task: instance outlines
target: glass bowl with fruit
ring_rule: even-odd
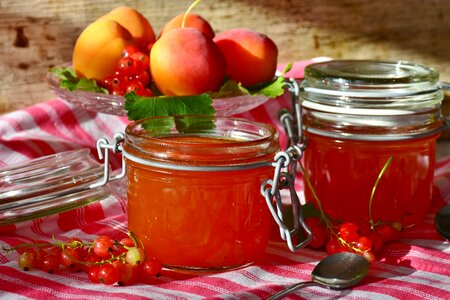
[[[46,75],[46,80],[49,87],[54,93],[58,97],[73,104],[89,111],[104,113],[113,115],[126,116],[127,114],[125,107],[126,98],[131,96],[112,94],[100,86],[96,85],[94,86],[92,81],[85,80],[75,77],[68,79],[63,75],[59,75],[60,72],[72,72],[69,64],[51,69]],[[233,95],[233,87],[228,83],[229,94],[221,97],[212,96],[212,106],[215,110],[216,116],[229,116],[248,111],[268,101],[272,97],[261,94],[237,94]],[[164,100],[166,96],[149,97],[141,96],[143,99],[150,98],[159,102]],[[73,80],[72,84],[68,83]]]
[[[148,20],[137,11],[128,7],[120,7],[90,23],[81,33],[74,46],[71,64],[49,70],[46,78],[50,88],[58,97],[88,110],[117,115],[129,115],[126,102],[145,101],[151,103],[166,111],[162,113],[151,113],[146,116],[154,116],[160,114],[204,114],[206,109],[208,114],[214,114],[218,116],[230,116],[250,110],[284,93],[284,78],[276,76],[278,50],[276,44],[267,36],[250,29],[242,28],[226,30],[216,34],[207,21],[198,15],[189,13],[181,14],[168,23],[157,36]],[[193,103],[189,109],[180,111],[185,101]],[[174,111],[167,106],[178,107]],[[198,100],[204,103],[194,103]]]

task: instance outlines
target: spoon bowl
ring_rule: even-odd
[[[274,300],[279,299],[303,287],[313,285],[317,285],[333,289],[345,289],[353,286],[359,283],[367,274],[370,266],[369,262],[363,256],[353,253],[347,252],[343,252],[328,256],[318,263],[311,273],[312,277],[311,281],[297,283],[284,289],[268,298],[268,300]]]

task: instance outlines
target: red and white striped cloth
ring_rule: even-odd
[[[22,271],[17,265],[17,254],[0,253],[0,299],[204,299],[259,299],[267,297],[289,284],[310,279],[310,274],[315,265],[326,256],[326,252],[304,249],[295,254],[289,252],[284,244],[272,241],[267,251],[267,262],[232,271],[208,275],[186,275],[167,270],[151,284],[127,286],[108,286],[90,283],[84,272],[75,273],[63,270],[56,274],[49,274],[39,271]],[[384,246],[368,275],[360,285],[345,291],[337,291],[315,287],[307,287],[288,297],[295,299],[328,299],[333,298],[354,299],[450,299],[450,245],[439,236],[434,227],[433,219],[437,209],[450,200],[450,158],[438,161],[435,176],[436,195],[433,206],[423,223],[403,232],[401,240]],[[52,153],[81,148],[90,148],[96,158],[95,140],[105,137],[110,138],[117,132],[123,132],[128,121],[121,117],[85,111],[59,99],[53,99],[19,111],[0,116],[0,167],[25,161]],[[123,237],[127,231],[126,200],[123,195],[112,194],[107,199],[70,211],[9,226],[0,227],[0,243],[10,245],[34,240],[55,238],[63,240],[74,236],[88,241],[103,234],[115,237]],[[286,99],[279,98],[239,116],[249,119],[276,124],[284,140],[282,128],[275,119],[278,109],[286,106]],[[306,61],[296,65],[300,77]],[[114,161],[116,168],[120,162]]]

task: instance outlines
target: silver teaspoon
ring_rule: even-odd
[[[343,252],[328,256],[318,263],[312,272],[312,281],[301,282],[288,287],[268,298],[268,300],[274,300],[279,299],[303,287],[313,285],[317,285],[333,289],[344,289],[358,284],[367,274],[370,266],[368,261],[363,257],[355,253]]]

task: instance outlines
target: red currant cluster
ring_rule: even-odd
[[[162,268],[162,264],[156,258],[146,258],[143,249],[134,235],[130,234],[129,236],[119,241],[113,239],[107,236],[99,236],[91,243],[82,242],[80,239],[72,238],[66,242],[56,241],[52,242],[44,241],[36,241],[32,243],[22,244],[12,248],[3,247],[3,250],[8,251],[17,250],[20,254],[18,260],[18,265],[24,270],[37,269],[50,273],[54,273],[59,271],[61,265],[72,271],[82,271],[86,272],[90,281],[94,283],[128,285],[142,281],[144,282],[154,276],[158,275]]]
[[[329,255],[341,252],[353,252],[362,255],[372,264],[375,259],[375,255],[381,248],[384,243],[394,241],[400,239],[401,223],[395,223],[390,224],[384,223],[373,226],[373,230],[362,232],[358,225],[352,222],[344,222],[336,226],[332,225],[326,218],[310,217],[304,220],[312,232],[312,240],[307,246],[313,249],[325,249]]]
[[[103,79],[99,84],[108,90],[110,94],[122,96],[123,95],[132,92],[140,96],[144,96],[148,97],[153,96],[153,92],[148,87],[150,82],[149,61],[149,56],[141,51],[136,47],[131,45],[124,48],[122,53],[122,57],[118,62],[115,73]]]

